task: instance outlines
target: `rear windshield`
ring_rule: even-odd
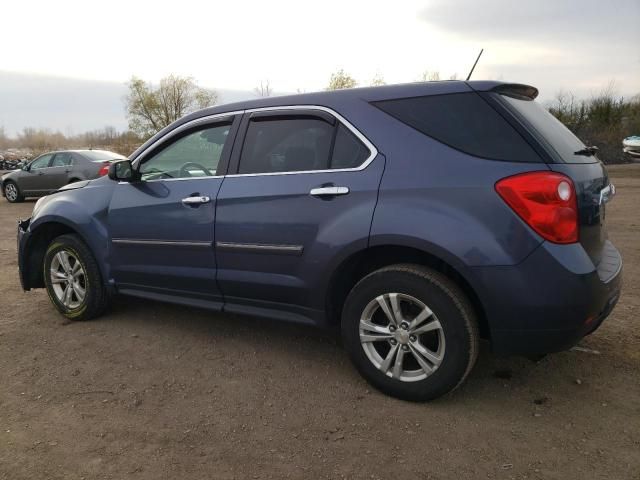
[[[538,103],[532,100],[517,98],[505,95],[499,95],[529,127],[533,129],[541,141],[553,149],[557,155],[557,160],[566,163],[592,163],[597,161],[595,156],[577,155],[574,153],[585,148],[584,143],[579,139],[561,122],[552,115],[543,107]]]
[[[120,159],[125,159],[126,157],[116,153],[108,151],[96,150],[89,151],[83,151],[82,155],[88,158],[93,161],[102,161]]]
[[[491,106],[475,92],[470,92],[388,100],[375,102],[374,105],[402,122],[439,141],[456,149],[475,156],[488,159],[515,162],[542,162],[541,158],[516,130]]]

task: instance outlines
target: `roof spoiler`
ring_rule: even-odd
[[[538,90],[534,87],[522,84],[501,84],[492,88],[491,91],[504,95],[509,96],[515,98],[526,100],[534,100],[538,95]]]

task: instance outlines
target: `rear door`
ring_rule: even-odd
[[[323,284],[334,261],[352,251],[366,247],[384,161],[373,145],[343,119],[319,107],[283,107],[245,113],[230,167],[230,174],[225,178],[217,200],[216,231],[216,256],[218,264],[218,283],[225,297],[225,310],[274,316],[303,322],[319,317],[324,307]]]
[[[235,129],[234,116],[226,116],[213,119],[204,124],[200,120],[192,127],[179,128],[139,157],[134,165],[142,179],[133,183],[120,182],[113,193],[108,214],[111,240],[110,261],[113,277],[120,291],[145,297],[169,299],[221,309],[222,299],[216,284],[216,264],[213,244],[214,234],[215,200],[222,181],[221,171],[226,168]]]
[[[604,165],[598,159],[595,153],[589,151],[588,147],[557,119],[538,103],[526,97],[495,94],[495,98],[499,99],[527,128],[527,129],[552,157],[553,162],[548,165],[552,170],[569,176],[575,184],[578,202],[580,229],[579,237],[581,244],[596,266],[600,263],[607,246],[606,205],[615,192],[615,187],[611,185]]]
[[[50,191],[54,191],[68,183],[68,177],[73,165],[72,154],[69,152],[57,152],[54,156],[51,162],[51,165],[47,173],[47,187]]]

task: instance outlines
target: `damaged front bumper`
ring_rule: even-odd
[[[17,242],[18,262],[20,282],[23,290],[30,290],[30,288],[26,281],[26,274],[25,270],[26,266],[26,246],[30,233],[29,228],[31,219],[30,218],[26,220],[19,220],[17,228]]]

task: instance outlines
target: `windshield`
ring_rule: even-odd
[[[88,158],[93,161],[100,161],[122,159],[126,159],[126,157],[116,153],[108,151],[96,150],[89,151],[83,151],[82,155]]]
[[[561,161],[565,163],[594,163],[598,159],[594,156],[576,155],[575,152],[585,149],[585,144],[577,137],[563,124],[538,103],[532,100],[515,98],[507,95],[499,95],[537,134],[546,143],[554,150]]]

